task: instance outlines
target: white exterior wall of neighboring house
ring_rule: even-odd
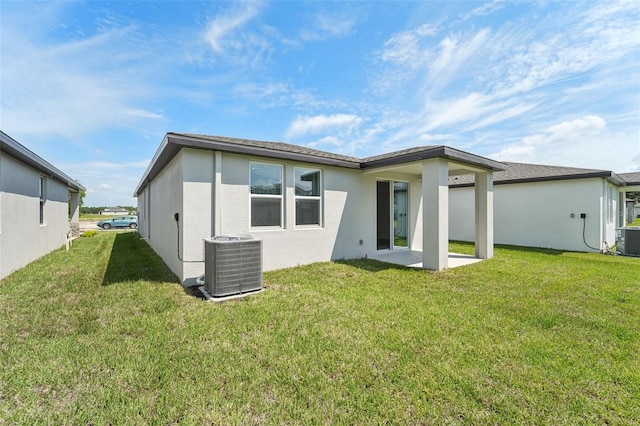
[[[204,272],[204,239],[215,235],[236,234],[249,234],[263,241],[263,271],[333,259],[355,258],[376,254],[376,181],[395,181],[409,182],[409,237],[412,248],[419,250],[422,246],[422,219],[419,208],[421,199],[420,182],[412,176],[382,172],[364,175],[362,171],[314,164],[256,157],[229,153],[183,148],[163,170],[138,196],[139,226],[138,230],[169,267],[185,284],[189,284]],[[252,228],[250,220],[250,166],[252,162],[282,165],[284,178],[284,226],[278,229]],[[322,182],[322,226],[297,227],[294,222],[295,208],[294,167],[320,169]],[[177,211],[180,221],[180,243],[173,215]],[[178,257],[178,244],[182,261]]]
[[[618,187],[601,178],[586,178],[565,180],[504,184],[494,185],[494,229],[495,243],[576,251],[596,251],[584,245],[583,236],[583,226],[585,226],[584,238],[589,245],[598,249],[605,248],[601,243],[605,240],[611,247],[615,242],[615,231],[618,214]],[[449,224],[450,238],[454,240],[473,241],[474,233],[473,211],[474,199],[472,187],[453,188],[449,191],[450,220]],[[586,219],[581,219],[581,213],[586,213]]]
[[[68,185],[27,165],[4,152],[0,152],[0,279],[6,276],[11,272],[64,245],[66,233],[69,229],[68,212]],[[45,178],[44,224],[40,223],[40,176]]]

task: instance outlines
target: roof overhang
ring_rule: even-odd
[[[273,149],[252,145],[240,145],[224,138],[203,138],[171,133],[167,133],[144,174],[133,195],[137,197],[147,184],[155,178],[177,154],[181,149],[186,148],[200,149],[212,151],[218,151],[262,157],[303,162],[354,169],[359,169],[359,162],[344,160],[336,158],[324,157],[279,149]]]
[[[5,133],[0,130],[0,152],[3,152],[16,159],[28,165],[37,170],[42,174],[58,180],[66,184],[72,192],[86,191],[86,188],[78,182],[67,175],[16,141]]]
[[[462,166],[465,170],[470,167],[480,170],[502,171],[508,169],[505,164],[486,158],[445,146],[436,146],[409,152],[405,154],[395,154],[391,153],[390,156],[380,156],[383,158],[365,159],[361,164],[361,169],[366,170],[418,162],[429,159],[436,158],[444,158]]]
[[[631,184],[627,183],[627,186],[621,188],[621,191],[626,192],[640,192],[640,183],[638,184]]]
[[[490,171],[499,171],[506,170],[507,166],[502,163],[444,146],[439,146],[410,153],[404,155],[399,155],[381,159],[371,160],[363,162],[361,169],[367,174],[386,172],[402,173],[408,175],[420,176],[422,173],[422,161],[434,158],[443,158],[448,160],[448,172],[450,177],[451,176]]]
[[[505,164],[486,158],[444,146],[420,147],[363,159],[341,156],[325,152],[297,147],[290,145],[211,136],[204,136],[167,133],[133,194],[136,198],[143,190],[183,148],[201,149],[212,151],[218,151],[269,158],[301,162],[359,170],[366,172],[390,170],[410,174],[421,174],[421,161],[433,158],[444,158],[450,161],[450,174],[472,173],[476,171],[500,171],[508,168]]]
[[[499,185],[516,184],[541,182],[560,181],[582,179],[598,178],[605,179],[616,186],[625,187],[625,182],[614,173],[609,171],[599,171],[597,172],[548,176],[543,176],[527,178],[515,179],[494,180],[494,185]],[[457,184],[454,183],[449,186],[458,188],[475,186],[473,182],[470,183],[466,182],[465,183]],[[634,191],[632,190],[628,190],[625,188],[625,191]]]

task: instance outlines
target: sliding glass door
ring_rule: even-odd
[[[408,184],[405,182],[394,182],[393,185],[394,192],[393,192],[394,238],[394,247],[408,247]]]
[[[377,181],[377,250],[385,250],[404,247],[408,247],[408,183],[404,182],[386,181]]]

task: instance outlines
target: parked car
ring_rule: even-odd
[[[133,229],[137,228],[137,216],[121,216],[119,217],[115,217],[110,219],[99,221],[97,224],[97,226],[105,230],[112,229],[110,228],[127,227]]]

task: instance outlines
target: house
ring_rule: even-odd
[[[70,228],[79,229],[79,192],[85,190],[83,186],[16,141],[0,130],[0,279],[44,255],[64,245]],[[71,219],[69,222],[69,211],[71,211]]]
[[[634,172],[632,173],[620,173],[619,175],[626,183],[625,192],[636,192],[640,191],[640,172]],[[635,204],[627,205],[627,211],[626,216],[630,219],[629,222],[633,222],[635,219],[640,218],[640,203],[636,202]]]
[[[204,270],[203,239],[226,234],[249,234],[263,241],[263,270],[270,270],[341,258],[358,258],[396,250],[421,250],[424,268],[438,270],[448,267],[448,180],[451,175],[472,174],[479,183],[474,193],[477,200],[474,218],[478,231],[474,238],[477,258],[493,257],[493,235],[492,178],[494,171],[503,170],[504,164],[445,146],[418,147],[362,159],[281,143],[202,135],[167,133],[134,192],[138,200],[138,231],[185,285],[191,285]]]
[[[129,211],[126,209],[119,207],[108,207],[98,213],[101,215],[128,215]]]
[[[634,174],[618,174],[605,170],[505,162],[508,169],[494,173],[494,237],[496,243],[577,251],[600,251],[616,243],[616,228],[625,225],[625,192],[637,190],[640,179],[634,180]],[[449,229],[450,237],[455,240],[473,241],[474,231],[473,218],[468,210],[474,206],[473,185],[473,176],[453,176],[450,181],[449,209],[450,213]]]

